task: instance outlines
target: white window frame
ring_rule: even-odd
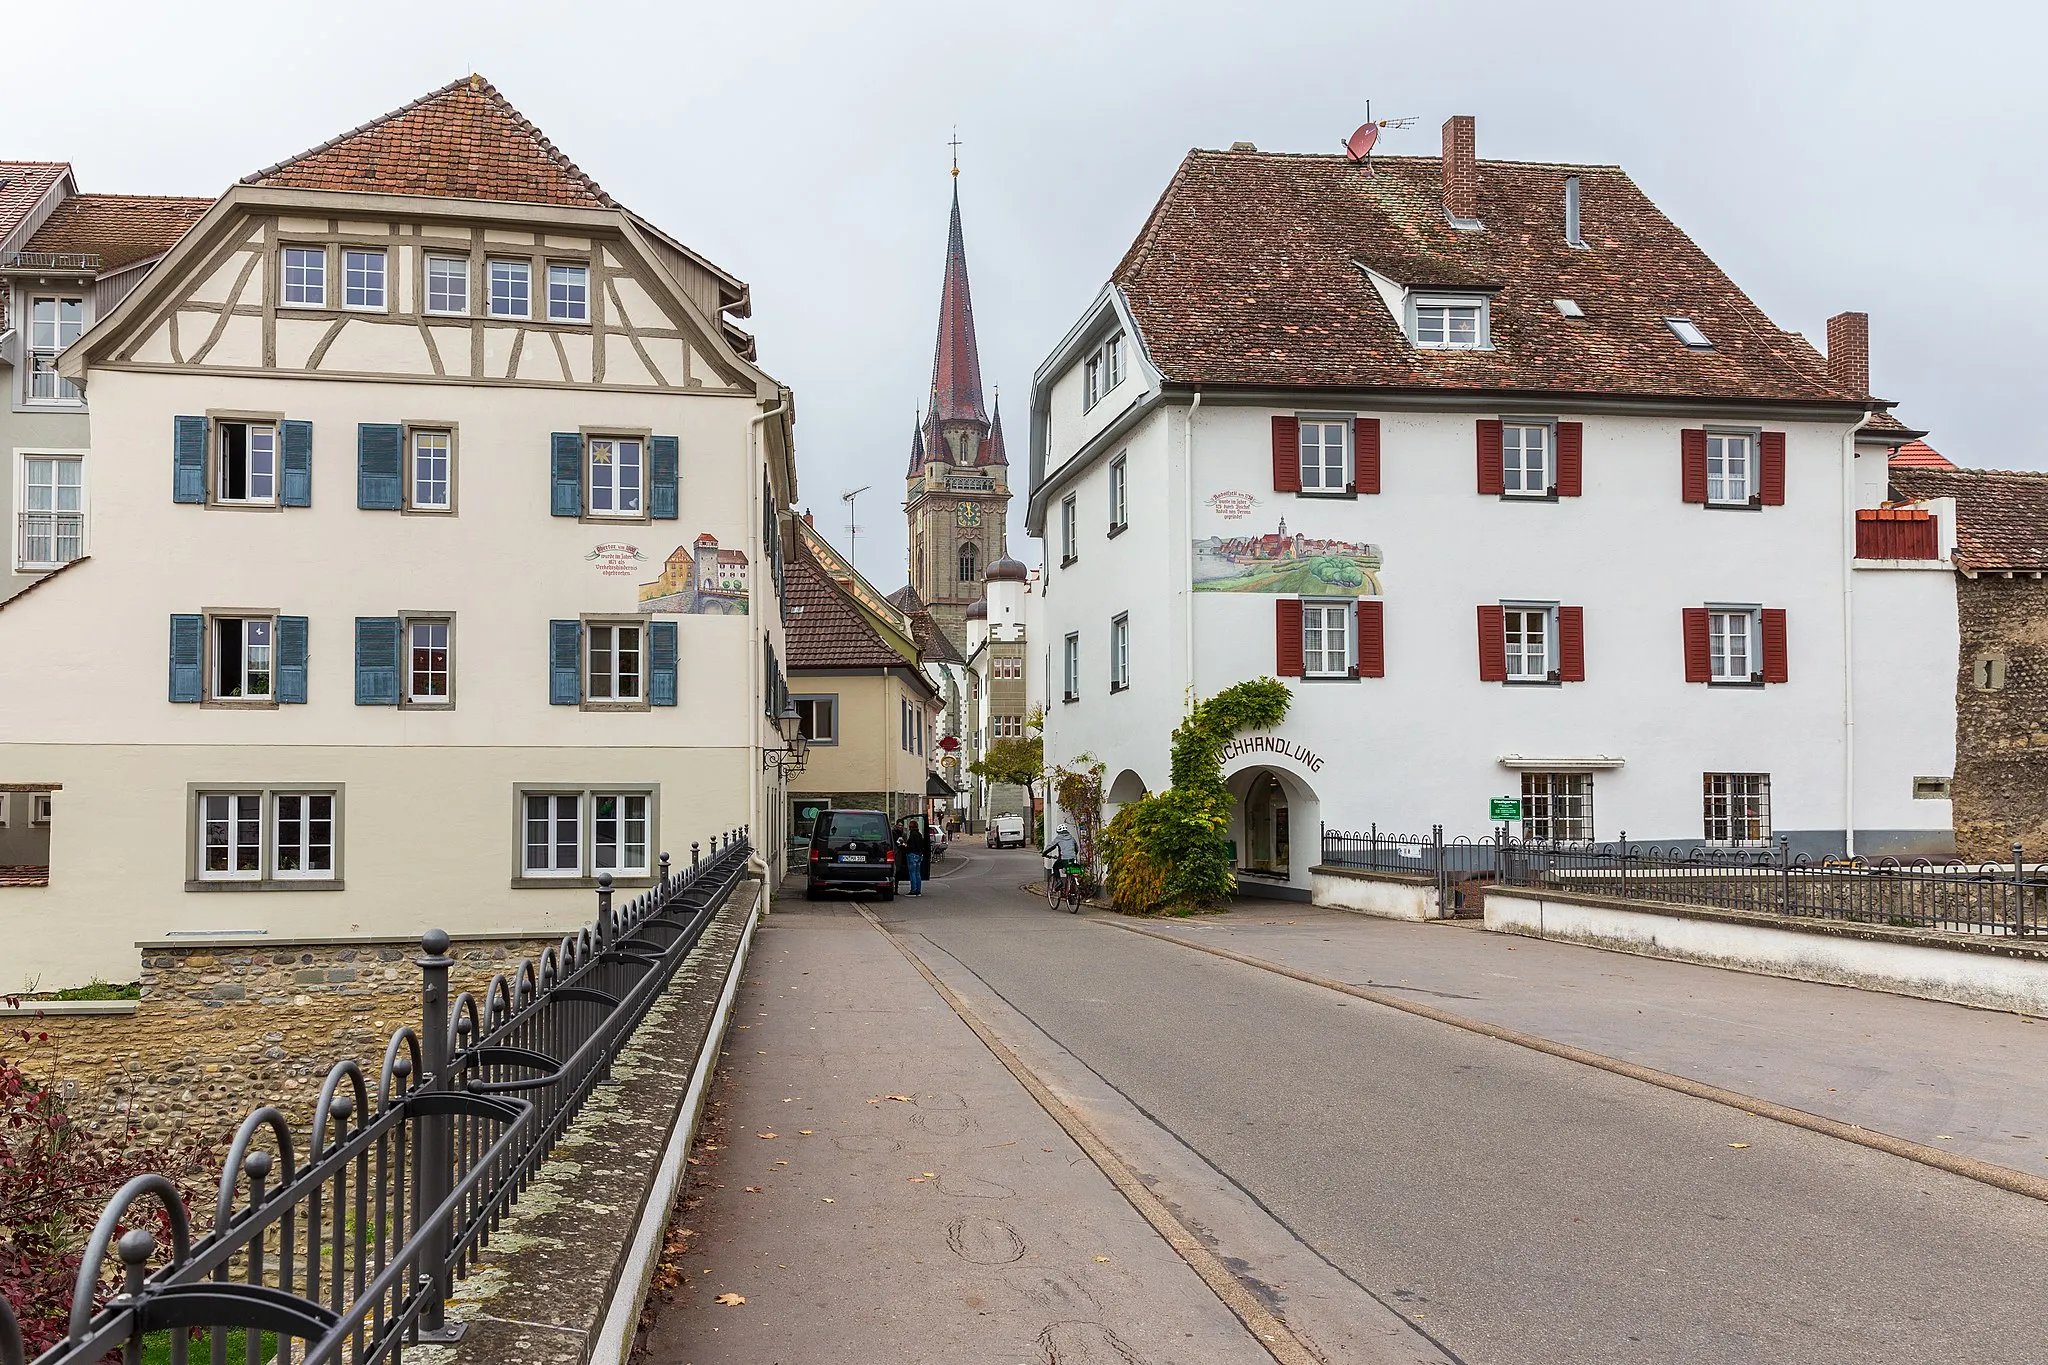
[[[434,316],[466,316],[470,315],[471,263],[470,257],[434,252],[425,253],[424,267],[424,312]],[[460,283],[460,301],[453,306],[435,304],[435,286],[437,279],[452,278]],[[436,266],[455,266],[452,276],[444,272],[437,277]]]
[[[1714,343],[1690,317],[1668,316],[1663,319],[1667,327],[1689,350],[1714,350]]]
[[[264,879],[266,836],[264,813],[265,798],[261,790],[228,790],[196,793],[196,839],[194,880],[259,882]],[[224,840],[217,846],[222,849],[226,866],[218,870],[208,867],[208,853],[216,846],[209,836],[209,826],[216,822],[213,802],[221,802]],[[240,867],[244,854],[253,855],[254,867]]]
[[[1703,773],[1703,840],[1709,845],[1721,847],[1770,847],[1773,842],[1769,773]],[[1737,830],[1746,831],[1738,837]]]
[[[1490,299],[1484,295],[1423,294],[1413,296],[1410,306],[1410,333],[1413,345],[1419,349],[1469,350],[1491,349],[1490,322]],[[1468,309],[1474,312],[1473,337],[1468,341],[1453,339],[1453,314]],[[1425,337],[1425,315],[1442,311],[1441,326],[1428,329],[1440,334],[1434,338]]]
[[[216,504],[230,506],[278,506],[282,480],[281,457],[281,424],[273,421],[229,419],[212,422],[212,478],[211,499]],[[233,428],[243,431],[243,453],[244,493],[238,497],[228,494],[229,458],[226,448],[229,433]],[[267,494],[257,495],[254,491],[258,477],[255,468],[259,436],[268,444],[269,461]]]
[[[1128,455],[1120,454],[1110,462],[1108,472],[1109,494],[1109,529],[1111,534],[1117,534],[1128,527]]]
[[[812,746],[833,746],[839,743],[838,710],[839,694],[793,694],[790,699],[799,714],[800,731]],[[820,725],[821,716],[827,723]]]
[[[1354,486],[1353,416],[1349,414],[1304,413],[1297,415],[1297,460],[1298,478],[1303,494],[1341,495],[1350,492]],[[1338,463],[1334,484],[1329,481],[1330,432],[1336,431]]]
[[[585,501],[588,515],[595,518],[642,520],[648,518],[648,442],[644,437],[593,435],[584,440]],[[630,448],[637,480],[630,488],[618,478],[618,473],[623,464],[619,457]],[[629,509],[617,506],[628,491],[636,505]],[[601,465],[608,470],[607,482],[600,488],[598,472]],[[597,457],[600,447],[610,452],[610,459],[599,461]],[[600,490],[613,507],[599,507]]]
[[[1554,495],[1557,489],[1556,432],[1555,423],[1528,419],[1504,419],[1502,425],[1502,455],[1503,497],[1546,498]],[[1531,483],[1528,438],[1531,433],[1538,434],[1541,448],[1536,452],[1536,471],[1540,477]]]
[[[1128,613],[1120,613],[1112,618],[1110,625],[1110,658],[1111,690],[1115,692],[1127,689],[1131,686],[1130,655],[1130,626]]]
[[[1523,771],[1522,776],[1522,839],[1540,842],[1567,843],[1588,843],[1596,840],[1593,774],[1585,772],[1543,772]],[[1532,786],[1540,783],[1544,790],[1532,792]],[[1559,802],[1568,803],[1563,811],[1558,810]]]
[[[51,793],[31,793],[31,826],[43,826],[52,824],[52,814],[53,798]]]
[[[14,531],[13,564],[17,572],[41,572],[53,570],[90,553],[88,534],[90,524],[88,475],[85,449],[23,449],[16,451],[15,487],[17,515]],[[31,465],[48,461],[53,466],[49,510],[30,507]],[[50,518],[47,540],[51,558],[29,557],[29,519],[36,515]],[[58,465],[75,465],[78,471],[76,509],[58,508],[65,485],[56,477]],[[62,532],[63,518],[75,518],[76,528],[71,538],[77,552],[67,558],[61,554],[66,538]]]
[[[324,246],[311,246],[286,243],[280,247],[278,259],[279,281],[278,301],[280,307],[299,309],[325,309],[328,305],[327,277],[328,249]],[[303,272],[317,262],[317,279]],[[307,259],[297,265],[293,261],[295,254]],[[302,278],[294,282],[294,272],[299,272]]]
[[[423,615],[401,617],[404,679],[404,694],[409,708],[444,708],[454,705],[454,622],[450,616]],[[417,653],[422,649],[432,652],[436,648],[431,631],[440,631],[440,649],[443,667],[438,671],[444,684],[442,692],[420,692],[417,686],[422,671],[416,668]],[[416,632],[428,631],[427,644],[420,644]],[[424,671],[430,681],[437,670],[430,668]]]
[[[230,612],[206,615],[205,660],[206,695],[209,700],[237,703],[248,702],[275,703],[277,698],[277,619],[274,614],[262,613],[242,615]],[[236,622],[241,641],[236,664],[241,690],[234,695],[226,692],[221,668],[221,630],[223,623]],[[266,690],[259,693],[250,690],[249,682],[256,649],[267,651]],[[250,625],[262,625],[267,643],[253,647],[250,638]]]
[[[268,797],[269,833],[264,845],[270,861],[266,870],[271,878],[282,881],[331,881],[339,875],[340,800],[337,792],[309,791],[273,791]],[[313,814],[313,802],[327,802],[325,820],[327,836],[324,844],[328,866],[324,869],[307,868],[303,865],[321,845],[314,840],[313,833],[322,818]],[[301,868],[288,870],[284,867],[285,835],[287,825],[286,806],[288,802],[298,803],[297,813],[290,822],[298,827],[298,839],[292,850],[301,861]]]
[[[341,304],[344,311],[371,312],[387,312],[389,308],[389,252],[382,248],[343,246],[340,253],[343,268]],[[360,286],[357,281],[359,272],[361,276]]]
[[[1076,494],[1070,493],[1063,498],[1061,505],[1061,563],[1064,567],[1077,560],[1078,520],[1078,502]]]
[[[1302,649],[1304,678],[1346,678],[1356,675],[1355,601],[1351,599],[1302,599]]]
[[[652,845],[652,796],[645,792],[619,792],[593,791],[589,796],[587,817],[593,875],[602,872],[631,877],[651,875],[653,858]],[[638,864],[627,861],[632,844],[629,835],[636,822],[639,830],[639,860]],[[613,828],[609,841],[603,837],[607,818],[603,812],[603,804],[606,800],[618,803],[609,819]]]
[[[643,622],[616,620],[592,620],[583,622],[585,697],[588,702],[604,705],[645,706],[647,702],[648,635]],[[636,662],[630,673],[620,667],[621,659],[628,651],[622,647],[624,632],[632,632],[631,652]],[[603,672],[599,673],[600,660],[599,631],[607,632],[603,653]],[[630,696],[620,689],[629,682],[632,689]],[[604,694],[598,691],[600,681],[606,687]]]
[[[516,320],[531,320],[533,313],[533,264],[531,260],[519,258],[493,257],[486,260],[486,312],[489,317]],[[516,312],[499,308],[499,272],[502,267],[507,273],[506,278],[508,285],[515,278],[523,282],[523,310]],[[509,287],[507,293],[508,303],[511,291]]]
[[[406,508],[411,511],[441,513],[452,512],[454,508],[455,474],[455,434],[451,428],[413,427],[406,430]],[[423,454],[427,459],[430,471],[435,460],[442,466],[438,479],[429,476],[427,481],[430,487],[437,482],[440,486],[440,500],[434,501],[421,498],[421,465]]]
[[[74,383],[56,372],[57,357],[83,334],[87,324],[86,298],[59,294],[31,294],[29,298],[26,358],[23,397],[25,404],[75,407],[83,404],[83,394]],[[52,316],[46,321],[36,316],[38,307],[45,304],[51,305]],[[63,315],[66,304],[75,306],[76,316],[68,325]],[[50,389],[46,394],[37,391],[44,387]]]
[[[1063,700],[1069,702],[1077,701],[1079,697],[1080,646],[1078,632],[1065,635],[1063,650]]]
[[[1124,355],[1125,333],[1119,330],[1090,353],[1083,365],[1083,413],[1088,412],[1118,388],[1123,381],[1127,369]]]
[[[550,322],[565,323],[588,323],[590,319],[589,267],[587,263],[568,261],[549,261],[547,265],[547,317]],[[577,278],[560,282],[563,295],[558,309],[556,272],[572,273]],[[580,298],[569,297],[573,291],[580,291]]]
[[[584,816],[584,793],[580,791],[521,791],[519,813],[520,868],[522,877],[532,879],[563,879],[584,877],[587,826]],[[536,867],[532,860],[534,848],[533,835],[537,824],[545,833],[544,847],[549,851],[547,865]],[[556,863],[563,845],[562,833],[566,823],[573,846],[572,864],[564,868]],[[545,802],[537,815],[535,802]]]
[[[1709,604],[1707,609],[1709,652],[1709,680],[1711,684],[1747,686],[1761,684],[1763,677],[1761,638],[1761,608],[1753,605],[1727,604]],[[1737,657],[1732,645],[1737,641],[1738,633],[1734,628],[1739,622],[1742,666],[1739,670],[1733,667]]]
[[[1543,683],[1555,680],[1560,658],[1557,635],[1557,604],[1533,603],[1503,603],[1503,653],[1507,683]],[[1534,617],[1540,627],[1540,657],[1535,658],[1536,668],[1530,669],[1531,660],[1529,620]]]
[[[1758,501],[1760,460],[1758,433],[1752,430],[1718,430],[1710,428],[1705,431],[1705,460],[1707,499],[1709,505],[1747,507]],[[1741,492],[1730,491],[1737,481],[1732,475],[1731,459],[1739,455]]]

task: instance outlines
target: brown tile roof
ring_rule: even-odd
[[[1801,335],[1778,328],[1619,168],[1488,161],[1478,163],[1480,232],[1458,232],[1444,219],[1442,162],[1436,158],[1375,158],[1370,171],[1345,157],[1197,150],[1189,152],[1113,277],[1129,299],[1152,359],[1170,383],[1308,388],[1393,388],[1838,402],[1863,400],[1832,382],[1824,359]],[[1407,286],[1494,289],[1491,351],[1413,349],[1360,264]],[[1567,175],[1581,181],[1583,250],[1565,244],[1563,207]],[[1663,322],[1667,315],[1692,319],[1715,345],[1711,351],[1688,350]],[[1576,300],[1586,316],[1567,320],[1553,301]]]
[[[849,593],[837,583],[811,553],[799,537],[792,544],[786,568],[785,586],[789,608],[785,625],[790,670],[822,670],[908,666],[912,662],[886,642],[867,619]]]
[[[965,664],[965,660],[937,623],[929,610],[919,609],[909,613],[913,637],[919,650],[921,661],[931,663]]]
[[[1958,506],[1955,563],[1967,571],[2048,570],[2048,472],[1942,469],[1892,465],[1890,473],[1891,492],[1897,501],[1919,501],[1941,497],[1955,497]]]
[[[70,170],[68,163],[12,161],[0,160],[0,240],[4,240],[19,227],[48,190]]]
[[[614,201],[479,75],[470,75],[293,158],[243,178],[243,183],[263,186],[545,204],[573,207],[617,207]]]
[[[1923,441],[1915,439],[1901,446],[1889,457],[1890,468],[1910,467],[1943,470],[1956,470],[1956,466]]]
[[[57,253],[93,253],[101,257],[101,270],[110,271],[164,254],[215,202],[205,198],[95,194],[78,194],[63,200],[21,249]]]
[[[47,866],[11,865],[0,867],[0,887],[18,887],[47,886],[49,882],[49,870]]]
[[[1863,429],[1870,432],[1905,431],[1911,430],[1892,413],[1891,409],[1883,409],[1871,414]]]

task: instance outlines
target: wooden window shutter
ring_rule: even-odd
[[[282,476],[279,504],[286,507],[311,507],[311,470],[313,431],[311,422],[296,420],[280,421],[280,465]]]
[[[208,420],[203,416],[179,416],[174,419],[174,478],[173,499],[175,503],[203,504],[206,499],[206,461],[209,431]]]
[[[1482,682],[1505,682],[1507,677],[1504,629],[1504,609],[1498,605],[1482,605],[1477,608],[1479,673]]]
[[[1688,429],[1681,432],[1681,449],[1682,463],[1681,494],[1683,502],[1701,504],[1707,503],[1706,433],[1704,429]]]
[[[1292,416],[1273,416],[1272,425],[1273,489],[1277,492],[1299,492],[1301,488],[1300,467],[1299,420]]]
[[[649,441],[650,519],[677,519],[679,515],[679,439],[674,436],[654,435]]]
[[[1304,673],[1303,638],[1303,604],[1299,599],[1282,598],[1276,600],[1276,675],[1283,677],[1302,677]]]
[[[1766,684],[1789,682],[1787,615],[1785,610],[1765,608],[1760,612],[1761,620],[1763,679]]]
[[[307,617],[279,615],[276,619],[276,701],[280,704],[306,704],[308,690],[309,622]]]
[[[1556,492],[1559,497],[1578,497],[1582,495],[1583,471],[1583,423],[1559,421],[1556,427]]]
[[[169,680],[169,701],[175,703],[199,703],[203,694],[204,618],[198,614],[173,614],[170,619]]]
[[[578,517],[582,516],[583,460],[583,440],[580,433],[551,433],[551,483],[550,506],[551,515],[559,517]]]
[[[1709,614],[1705,608],[1685,608],[1682,612],[1685,681],[1689,683],[1707,683],[1711,681],[1711,654],[1709,634]]]
[[[1503,422],[1497,419],[1480,419],[1476,424],[1477,456],[1477,492],[1483,495],[1500,495],[1504,493],[1503,450]]]
[[[1359,418],[1354,420],[1354,492],[1363,495],[1375,495],[1381,492],[1381,465],[1380,420],[1376,418]]]
[[[1584,635],[1584,612],[1581,606],[1560,606],[1557,610],[1560,680],[1564,682],[1583,682],[1586,678]]]
[[[1768,506],[1781,506],[1785,504],[1786,484],[1786,437],[1783,431],[1763,431],[1759,438],[1759,463],[1758,490],[1760,504]]]
[[[364,423],[358,425],[358,507],[364,510],[401,510],[403,505],[404,477],[404,431],[401,425]]]
[[[1356,605],[1358,674],[1362,677],[1381,678],[1385,676],[1384,619],[1384,604],[1382,599],[1360,599]]]
[[[403,658],[402,625],[400,618],[373,618],[358,617],[355,621],[356,674],[355,701],[357,705],[398,706],[401,700]]]
[[[582,628],[578,620],[551,620],[549,624],[549,700],[551,705],[578,705],[582,701],[580,660]]]
[[[656,620],[649,623],[649,680],[648,699],[651,706],[677,706],[678,625],[674,621]]]

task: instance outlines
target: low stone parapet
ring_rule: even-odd
[[[1321,865],[1311,868],[1311,898],[1314,905],[1386,918],[1416,921],[1444,918],[1436,879],[1431,875],[1398,873]]]

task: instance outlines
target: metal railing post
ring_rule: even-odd
[[[2025,935],[2026,905],[2026,891],[2024,883],[2023,844],[2015,841],[2011,846],[2013,870],[2013,893],[2014,909],[2012,931],[2015,936]]]
[[[155,1250],[155,1237],[146,1230],[138,1228],[123,1234],[116,1244],[117,1253],[123,1265],[123,1297],[132,1302],[140,1300],[147,1274],[147,1262]],[[122,1365],[142,1365],[144,1333],[139,1314],[135,1320],[136,1325],[122,1349]]]
[[[659,891],[659,898],[665,899],[671,883],[670,856],[665,850],[659,857],[660,870]]]
[[[451,938],[439,928],[428,931],[420,940],[424,956],[415,961],[422,971],[422,1067],[427,1088],[442,1091],[453,1090],[449,1044],[449,972],[454,963],[448,952]],[[422,1237],[421,1266],[431,1283],[419,1322],[419,1339],[430,1343],[458,1340],[463,1326],[446,1324],[444,1306],[454,1290],[449,1262],[453,1228],[442,1220]],[[417,1186],[422,1217],[431,1220],[449,1196],[454,1178],[450,1115],[424,1115],[420,1121]]]
[[[699,867],[700,859],[700,846],[698,841],[691,841],[691,875],[694,877]]]
[[[1620,895],[1624,900],[1630,897],[1630,862],[1629,845],[1625,829],[1620,832],[1620,850],[1621,886]]]
[[[1781,887],[1780,891],[1781,913],[1789,918],[1792,914],[1791,901],[1791,856],[1789,850],[1789,836],[1780,836],[1781,870],[1780,875]]]

